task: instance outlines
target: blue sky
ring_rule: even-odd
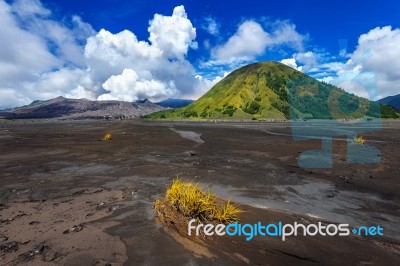
[[[221,1],[167,0],[113,1],[109,0],[89,1],[22,0],[12,1],[0,1],[0,61],[0,108],[25,104],[37,99],[43,100],[62,95],[68,97],[104,100],[120,100],[133,101],[145,98],[156,101],[170,97],[196,99],[232,70],[245,64],[267,60],[279,61],[324,81],[332,83],[360,96],[376,99],[400,93],[400,62],[394,58],[400,58],[399,1],[366,1],[357,3],[353,1]]]

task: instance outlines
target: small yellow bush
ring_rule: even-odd
[[[110,133],[106,133],[103,138],[103,140],[107,141],[112,139],[112,135]]]
[[[229,199],[226,203],[215,210],[215,219],[222,223],[231,223],[236,221],[239,219],[238,215],[240,211],[240,210],[237,205],[233,204]]]
[[[222,205],[217,204],[217,199],[210,190],[205,191],[196,183],[183,182],[178,178],[172,182],[166,193],[165,200],[169,202],[174,208],[185,216],[198,219],[203,221],[206,220],[211,221],[216,220],[223,223],[229,223],[238,220],[238,213],[242,211],[238,207],[238,206],[228,201]],[[158,200],[155,205],[159,204]]]
[[[355,136],[354,139],[355,143],[363,145],[364,143],[365,145],[365,139],[361,136]]]

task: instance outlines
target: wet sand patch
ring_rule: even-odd
[[[178,133],[181,137],[186,139],[191,140],[199,144],[202,144],[206,142],[202,139],[201,138],[202,133],[198,133],[191,131],[187,131],[177,130],[173,128],[170,128],[172,131]]]

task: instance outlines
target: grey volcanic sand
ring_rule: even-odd
[[[386,120],[381,131],[364,134],[368,144],[378,147],[383,155],[381,164],[346,164],[346,140],[344,135],[333,142],[333,169],[302,169],[297,166],[297,158],[302,151],[320,148],[320,140],[293,141],[290,123],[215,123],[123,121],[0,121],[0,244],[18,241],[18,250],[0,251],[0,264],[75,265],[102,265],[109,263],[116,265],[195,265],[258,264],[262,265],[349,264],[396,265],[400,263],[399,233],[397,224],[400,219],[399,200],[400,193],[399,162],[400,122]],[[351,227],[363,225],[381,225],[384,229],[384,237],[313,238],[293,237],[287,242],[266,238],[247,242],[241,239],[222,238],[207,242],[207,252],[199,254],[178,236],[165,232],[163,225],[156,221],[152,205],[155,200],[163,195],[168,185],[178,175],[189,181],[199,182],[205,187],[211,187],[220,198],[230,197],[246,211],[242,216],[242,221],[295,221],[349,223]],[[114,137],[109,141],[98,141],[109,131]],[[25,255],[39,246],[45,246],[32,257]],[[82,230],[62,234],[76,225],[82,225]]]

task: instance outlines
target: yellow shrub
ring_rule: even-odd
[[[202,220],[207,220],[209,221],[216,220],[220,222],[227,223],[238,220],[238,214],[241,210],[235,205],[229,201],[222,205],[218,205],[216,198],[211,191],[205,191],[196,183],[183,182],[178,178],[172,182],[166,193],[165,200],[169,202],[176,209],[185,216]]]
[[[355,143],[363,145],[361,144],[365,144],[365,139],[361,136],[355,136],[354,139]]]
[[[106,133],[103,138],[103,140],[107,141],[112,139],[112,135],[110,133]]]
[[[230,200],[228,200],[224,205],[220,207],[215,210],[215,219],[222,223],[230,223],[234,222],[238,220],[238,215],[241,211],[238,207],[238,206],[230,202]]]

